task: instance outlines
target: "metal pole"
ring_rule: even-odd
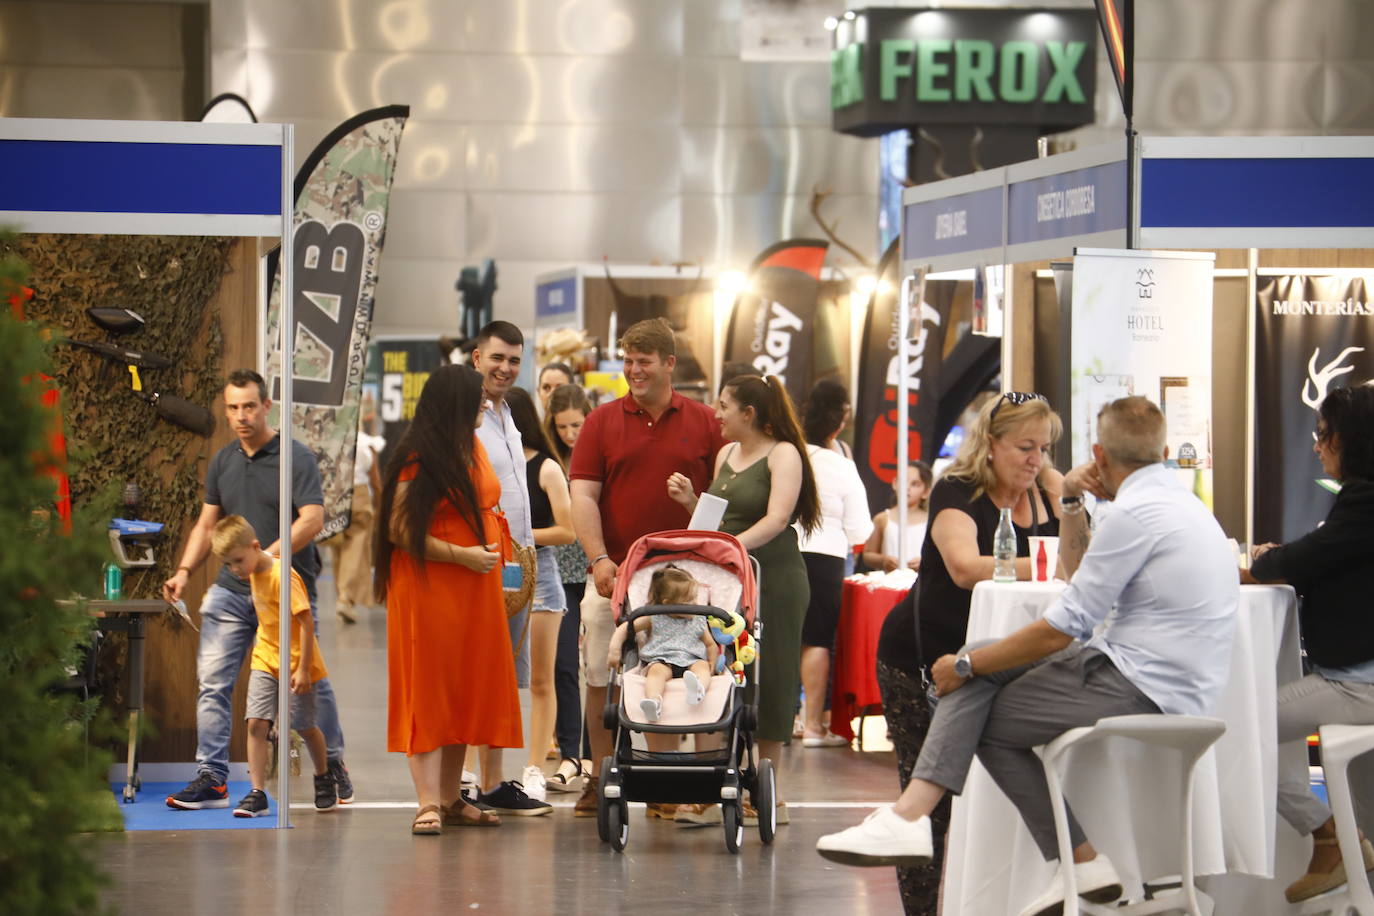
[[[1257,325],[1256,303],[1257,291],[1258,249],[1250,248],[1247,252],[1246,344],[1245,448],[1244,463],[1245,492],[1243,546],[1248,551],[1254,541],[1255,469],[1255,454],[1256,352],[1255,348]]]
[[[279,369],[280,385],[279,418],[279,535],[280,553],[278,709],[277,714],[278,753],[277,758],[277,828],[290,828],[289,807],[290,777],[289,753],[290,741],[290,696],[289,685],[293,615],[291,597],[292,544],[291,539],[292,505],[292,385],[293,363],[292,359],[294,232],[294,199],[292,173],[294,160],[293,125],[285,123],[282,128],[281,167],[281,209],[282,227],[278,261],[281,279],[279,317],[280,353]]]
[[[902,279],[898,303],[898,360],[896,462],[896,498],[898,568],[905,568],[908,561],[906,537],[907,516],[906,495],[907,466],[909,462],[908,369],[910,349],[911,289],[918,288],[915,275],[908,275]]]

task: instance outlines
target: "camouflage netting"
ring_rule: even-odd
[[[130,308],[147,321],[145,330],[112,340],[129,349],[150,351],[173,359],[175,366],[164,370],[139,370],[145,390],[174,394],[210,409],[223,383],[223,338],[218,314],[211,306],[226,270],[233,239],[189,237],[30,235],[18,237],[13,250],[29,263],[34,297],[27,305],[28,318],[53,329],[53,336],[104,342],[108,337],[84,313],[88,306]],[[52,350],[53,370],[60,386],[70,455],[74,460],[70,486],[76,507],[95,495],[136,481],[142,492],[141,517],[167,525],[155,568],[125,571],[124,596],[131,598],[153,598],[177,564],[177,551],[198,514],[203,494],[196,461],[208,452],[209,440],[158,417],[153,407],[132,394],[128,369],[92,352],[57,343]],[[99,569],[85,574],[85,594],[98,595],[101,582]]]

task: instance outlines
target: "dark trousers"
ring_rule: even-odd
[[[915,676],[902,669],[888,665],[879,659],[876,664],[876,674],[889,735],[894,744],[901,788],[905,789],[918,758],[931,722],[931,716],[921,684]],[[936,916],[946,836],[949,827],[951,812],[951,799],[946,795],[931,813],[933,856],[928,865],[897,869],[899,890],[906,916]]]
[[[586,582],[564,582],[563,587],[567,601],[567,611],[563,616],[558,635],[556,654],[554,683],[557,708],[555,726],[555,734],[562,758],[577,759],[589,757],[590,751],[582,749],[586,743],[583,735],[580,681],[580,662],[579,639],[581,627],[580,606]]]

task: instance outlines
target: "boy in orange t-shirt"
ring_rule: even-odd
[[[277,713],[280,653],[280,560],[263,549],[251,525],[242,516],[231,515],[218,522],[212,534],[212,549],[236,578],[249,580],[258,621],[247,696],[248,766],[252,789],[234,809],[235,817],[254,817],[268,815],[268,797],[264,789],[270,751],[269,734]],[[324,735],[315,722],[314,684],[327,676],[314,631],[308,594],[299,574],[291,570],[291,601],[294,630],[291,642],[291,726],[305,742],[315,769],[315,806],[318,811],[332,810],[339,804],[333,775],[329,772]]]

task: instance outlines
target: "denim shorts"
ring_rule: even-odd
[[[534,612],[555,612],[561,614],[566,612],[566,597],[563,588],[555,551],[552,546],[541,546],[536,549],[536,579],[532,607]]]
[[[278,681],[276,677],[265,671],[254,669],[250,671],[245,718],[257,718],[275,722],[277,717]],[[291,728],[299,732],[316,726],[315,695],[313,690],[306,694],[291,694],[290,701]]]

